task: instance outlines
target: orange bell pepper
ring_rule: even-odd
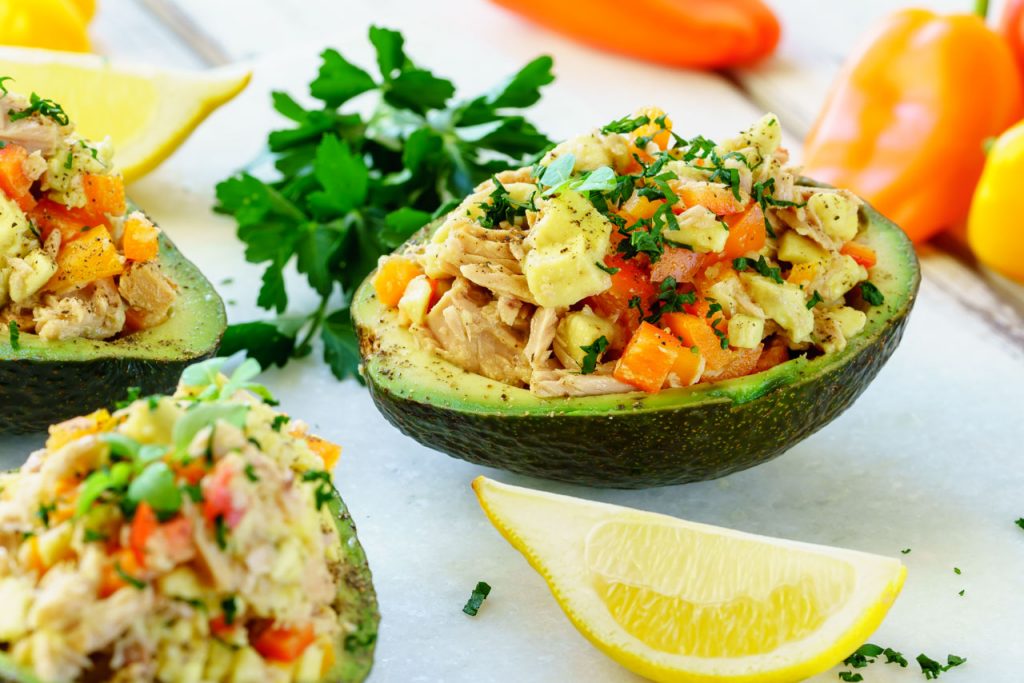
[[[108,277],[118,275],[124,270],[124,259],[118,252],[107,229],[103,226],[97,226],[86,231],[76,240],[62,246],[57,258],[58,270],[47,284],[46,289],[59,293]]]
[[[82,179],[83,188],[86,198],[86,210],[97,219],[101,219],[105,214],[122,215],[126,212],[126,199],[123,179],[118,175],[105,175],[83,174]]]
[[[977,15],[940,15],[922,8],[897,11],[879,25],[844,68],[804,145],[805,173],[812,178],[855,191],[900,226],[918,243],[964,219],[984,162],[983,142],[1020,119],[1024,111],[1021,81],[1012,52],[1006,42]]]
[[[127,259],[139,262],[145,262],[155,259],[159,252],[159,230],[147,219],[134,214],[125,221],[122,242],[124,255]]]
[[[669,277],[674,278],[677,283],[685,283],[692,282],[695,278],[713,258],[709,259],[708,255],[695,252],[689,249],[679,247],[667,246],[659,260],[651,268],[651,281],[660,282]]]
[[[760,206],[754,202],[744,213],[725,217],[725,221],[729,228],[729,235],[723,253],[724,258],[730,260],[740,257],[747,253],[758,251],[764,247],[767,238],[764,215]]]
[[[407,258],[400,256],[395,256],[387,259],[379,266],[373,278],[372,283],[378,298],[383,305],[389,308],[393,308],[397,306],[410,281],[423,273],[419,265]]]
[[[687,183],[675,180],[669,182],[670,187],[680,198],[687,208],[699,205],[704,207],[717,215],[721,216],[743,212],[746,207],[744,203],[735,197],[730,188],[723,185]]]
[[[722,349],[721,340],[714,332],[708,318],[684,313],[671,313],[662,316],[662,321],[672,333],[683,340],[683,344],[689,347],[696,346],[705,359],[707,369],[713,371],[720,370],[728,364],[732,357],[729,349]],[[719,327],[726,327],[719,323]]]
[[[700,68],[721,68],[754,62],[774,51],[780,36],[779,23],[772,11],[760,0],[717,0],[713,2],[690,2],[674,0],[562,0],[556,3],[545,0],[492,0],[497,4],[520,14],[537,23],[592,46],[645,60],[677,66]]]
[[[1024,0],[1007,0],[1000,21],[1000,31],[1006,39],[1018,63],[1020,71],[1024,76]]]
[[[93,217],[81,208],[71,208],[49,199],[44,198],[29,212],[29,216],[40,232],[41,238],[44,242],[53,230],[57,230],[62,234],[61,243],[65,244],[81,237],[87,229],[103,223],[103,221],[95,221]]]
[[[656,393],[660,391],[669,373],[675,367],[681,353],[690,353],[674,336],[647,322],[642,322],[614,367],[613,376],[618,380],[649,393]]]
[[[159,526],[159,521],[153,508],[147,502],[143,502],[138,505],[130,526],[129,541],[130,549],[138,566],[144,568],[146,564],[146,555],[145,548],[147,543]]]
[[[0,191],[11,199],[24,211],[30,211],[35,205],[36,201],[30,191],[33,182],[25,173],[23,163],[28,157],[27,149],[19,145],[10,143],[0,148]]]
[[[859,264],[866,268],[872,268],[877,262],[877,254],[873,249],[865,245],[854,242],[848,242],[841,247],[840,253],[851,257]]]

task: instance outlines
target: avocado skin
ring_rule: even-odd
[[[878,250],[879,260],[870,278],[887,296],[882,306],[868,308],[868,324],[843,352],[815,359],[795,358],[763,373],[651,395],[636,392],[619,396],[541,399],[457,368],[436,356],[422,364],[423,353],[397,345],[393,317],[381,311],[368,277],[354,298],[352,311],[360,341],[363,374],[377,407],[394,426],[421,443],[467,461],[526,475],[597,487],[636,489],[713,479],[769,461],[830,422],[854,402],[897,348],[919,288],[920,272],[914,248],[902,230],[867,204],[861,208],[862,238]],[[429,225],[409,242],[427,240],[437,225]],[[425,385],[417,381],[426,374],[432,381]],[[804,184],[825,186],[804,178]]]
[[[368,384],[375,403],[391,424],[422,444],[476,464],[507,470],[515,473],[588,486],[631,489],[665,486],[713,479],[769,461],[823,427],[848,408],[865,389],[897,347],[906,323],[906,315],[889,326],[882,340],[822,379],[780,386],[747,403],[735,404],[728,399],[675,409],[642,410],[646,399],[624,394],[622,405],[635,410],[601,417],[583,414],[517,415],[514,419],[498,414],[491,415],[469,414],[439,405],[402,398],[370,380]],[[585,454],[580,452],[585,437]]]
[[[45,431],[51,424],[107,406],[125,397],[130,387],[139,387],[142,394],[172,394],[184,367],[216,355],[226,324],[224,305],[209,280],[161,233],[161,261],[165,270],[179,284],[179,298],[171,319],[157,327],[110,342],[83,339],[49,342],[22,332],[20,350],[11,349],[5,329],[0,332],[0,434],[18,434]]]
[[[364,551],[358,540],[354,523],[345,504],[335,488],[328,505],[339,533],[341,550],[345,568],[335,607],[339,611],[339,623],[355,625],[353,631],[343,636],[336,645],[336,661],[319,683],[360,683],[366,679],[372,667],[380,616],[371,574]],[[0,651],[0,681],[12,683],[42,683],[38,677],[14,663],[6,653]],[[88,677],[84,680],[95,680]]]

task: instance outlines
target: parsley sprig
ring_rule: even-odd
[[[275,319],[231,325],[223,339],[221,354],[228,355],[243,349],[265,367],[309,354],[315,339],[322,341],[325,359],[337,377],[355,376],[359,358],[357,342],[348,307],[356,288],[376,264],[378,257],[393,250],[432,218],[450,209],[477,184],[505,168],[523,165],[551,142],[519,112],[539,101],[541,88],[553,81],[551,57],[539,57],[487,93],[470,99],[454,100],[455,85],[416,64],[406,54],[401,33],[373,26],[368,37],[376,51],[377,73],[372,75],[331,48],[323,52],[319,73],[310,85],[310,94],[319,103],[309,109],[284,92],[273,93],[274,108],[292,122],[290,127],[270,133],[268,142],[276,171],[268,179],[245,171],[217,185],[217,211],[234,216],[247,261],[266,265],[256,303],[279,316]],[[283,272],[292,262],[321,299],[315,310],[285,317],[290,299]],[[353,97],[374,94],[377,102],[368,117],[348,106]]]

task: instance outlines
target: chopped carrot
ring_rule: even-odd
[[[83,188],[86,198],[85,210],[99,221],[103,220],[106,214],[119,216],[124,214],[126,209],[126,203],[124,183],[122,177],[118,175],[107,175],[83,174],[82,179]]]
[[[307,434],[303,436],[312,451],[322,459],[326,471],[332,471],[339,458],[341,453],[341,446],[334,443],[311,434]]]
[[[670,334],[647,322],[643,322],[634,334],[616,364],[613,375],[618,380],[649,393],[656,393],[661,390],[669,373],[673,370],[681,353],[689,353],[676,338]]]
[[[873,249],[865,245],[854,242],[848,242],[840,248],[840,253],[851,257],[859,264],[866,268],[872,268],[877,262],[877,254]]]
[[[302,626],[286,628],[270,626],[258,630],[250,635],[250,642],[254,649],[265,659],[281,662],[291,662],[298,658],[315,639],[314,629],[310,623]]]
[[[157,257],[159,250],[159,230],[147,219],[139,214],[134,214],[125,221],[123,239],[122,243],[124,255],[129,260],[140,262],[150,261]]]
[[[105,278],[121,274],[124,268],[124,259],[119,253],[106,227],[98,226],[87,230],[79,239],[62,246],[57,258],[58,270],[44,288],[59,293]]]
[[[726,365],[731,357],[728,349],[723,349],[720,337],[714,333],[708,318],[682,313],[670,313],[662,316],[662,322],[669,328],[672,333],[683,340],[683,344],[690,347],[696,346],[705,358],[707,369],[711,371],[717,371]],[[718,328],[724,328],[724,323],[719,323]]]
[[[703,269],[707,262],[707,256],[685,248],[667,246],[660,259],[651,267],[651,280],[658,282],[662,281],[668,277],[674,278],[677,283],[692,282]]]
[[[30,218],[40,231],[41,240],[45,241],[53,230],[59,230],[61,234],[61,243],[65,244],[83,236],[88,229],[105,222],[98,221],[81,208],[71,208],[49,199],[42,199],[29,213]]]
[[[819,268],[818,263],[805,263],[795,264],[788,275],[787,282],[798,285],[809,282],[814,279],[817,275]]]
[[[142,502],[137,507],[130,526],[129,545],[139,567],[146,567],[146,553],[144,548],[159,526],[159,521],[153,508],[147,502]]]
[[[396,307],[410,281],[424,272],[413,260],[400,256],[395,256],[387,259],[379,265],[376,273],[373,278],[372,283],[378,298],[383,305],[389,308]]]
[[[30,211],[35,205],[36,201],[30,192],[33,181],[25,174],[24,163],[28,156],[27,149],[19,145],[9,143],[0,148],[0,190],[16,203],[24,211]]]
[[[98,588],[98,594],[100,598],[106,598],[129,584],[117,570],[118,566],[123,573],[130,577],[141,579],[141,569],[136,561],[134,553],[130,550],[122,548],[114,553],[110,562],[105,564],[101,572],[100,582]]]
[[[766,231],[764,215],[759,205],[754,202],[743,214],[736,214],[726,217],[725,221],[729,228],[729,235],[723,253],[724,258],[730,260],[740,257],[750,252],[756,252],[763,248],[766,242]]]
[[[674,180],[670,180],[668,184],[688,209],[694,206],[703,206],[717,215],[728,215],[743,212],[746,208],[746,204],[739,199],[737,199],[730,188],[724,185],[699,182],[689,182]]]

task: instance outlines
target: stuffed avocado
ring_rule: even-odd
[[[670,484],[716,477],[772,458],[831,420],[857,397],[896,347],[920,281],[916,257],[904,233],[850,193],[814,184],[788,166],[776,116],[770,115],[721,146],[703,137],[682,140],[662,112],[649,110],[558,146],[535,166],[496,175],[450,213],[384,260],[356,294],[352,310],[361,341],[363,370],[379,408],[396,425],[422,442],[468,460],[529,474],[595,485],[630,487]]]
[[[231,681],[362,681],[371,668],[378,618],[370,572],[347,511],[332,484],[329,473],[341,449],[308,433],[305,424],[272,410],[266,390],[249,382],[260,368],[249,360],[228,377],[219,374],[221,359],[190,366],[174,396],[148,396],[52,426],[47,443],[18,470],[0,477],[0,679],[24,682],[121,681]]]
[[[226,324],[223,305],[210,284],[143,213],[129,206],[109,141],[93,142],[79,137],[61,106],[34,93],[29,99],[7,91],[8,78],[0,78],[0,396],[9,407],[0,418],[0,432],[41,431],[50,423],[92,409],[96,395],[123,395],[128,386],[138,386],[149,392],[170,390],[185,365],[214,354]]]

